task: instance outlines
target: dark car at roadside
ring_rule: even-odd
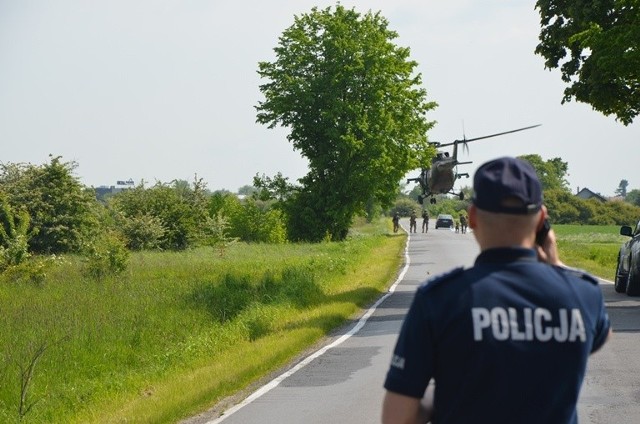
[[[635,229],[629,226],[621,226],[620,234],[631,238],[622,244],[618,256],[615,279],[615,291],[619,293],[625,293],[630,296],[640,296],[640,220],[636,225]]]
[[[435,225],[435,229],[442,228],[452,228],[454,224],[454,220],[452,215],[444,214],[439,214],[437,218]]]

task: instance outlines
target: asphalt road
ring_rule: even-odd
[[[605,298],[605,303],[612,323],[613,335],[609,341],[602,349],[591,356],[581,393],[578,409],[580,423],[599,424],[611,423],[620,424],[636,424],[640,422],[640,298],[615,293],[613,283],[602,281],[601,285]]]
[[[427,234],[419,233],[410,234],[406,259],[408,264],[389,294],[383,298],[359,320],[347,326],[322,348],[282,374],[218,417],[216,413],[203,414],[183,423],[231,424],[274,423],[282,424],[371,423],[380,422],[381,403],[384,395],[383,382],[398,332],[417,286],[426,279],[457,266],[471,266],[479,251],[472,234],[459,234],[449,230],[431,228]],[[602,286],[615,333],[611,341],[591,358],[579,405],[580,423],[640,423],[640,339],[637,334],[640,329],[640,301],[614,292],[613,285],[605,282]],[[408,222],[403,222],[404,227],[408,229]]]

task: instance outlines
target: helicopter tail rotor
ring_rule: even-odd
[[[467,154],[468,156],[469,152],[469,149],[467,141],[465,140],[463,143],[462,148],[463,152]]]

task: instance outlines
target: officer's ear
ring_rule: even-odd
[[[477,217],[477,209],[475,205],[471,204],[468,209],[467,211],[468,219],[468,227],[472,229],[476,229]]]

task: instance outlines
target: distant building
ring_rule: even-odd
[[[592,191],[587,188],[581,188],[583,189],[579,189],[576,195],[578,197],[586,200],[591,199],[595,199],[601,202],[607,202],[607,199],[599,194]]]
[[[135,185],[134,180],[130,179],[126,181],[117,181],[117,185],[106,186],[104,185],[94,188],[96,194],[96,198],[101,201],[103,201],[109,196],[131,188]]]
[[[106,199],[106,198],[113,194],[117,193],[123,190],[125,188],[121,188],[114,186],[99,186],[101,187],[94,188],[96,194],[96,198],[101,201],[107,200]]]

